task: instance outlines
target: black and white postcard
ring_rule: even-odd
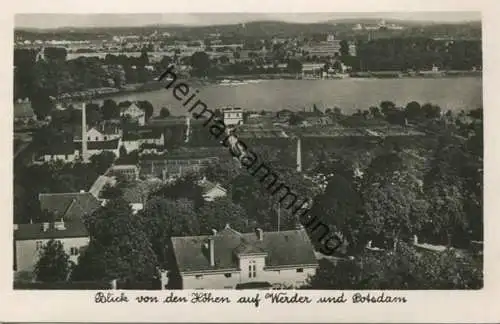
[[[12,164],[5,177],[4,211],[6,292],[2,320],[63,321],[288,321],[500,321],[494,302],[498,300],[498,256],[496,198],[494,124],[490,121],[489,138],[483,130],[483,110],[491,121],[495,121],[496,72],[494,7],[481,4],[459,11],[450,5],[420,4],[410,10],[389,3],[342,4],[342,11],[325,2],[296,2],[298,9],[283,1],[271,9],[210,3],[184,5],[175,12],[160,3],[119,4],[122,10],[96,1],[73,8],[69,4],[24,6],[10,15],[13,22],[4,46],[11,58],[4,83],[14,89],[4,101],[6,147],[3,160]]]

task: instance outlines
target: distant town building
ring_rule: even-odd
[[[243,124],[243,110],[240,108],[225,108],[224,110],[223,108],[223,113],[224,123],[226,126],[239,125]]]
[[[340,48],[341,48],[340,44],[341,40],[335,39],[334,35],[329,34],[327,37],[326,41],[320,42],[311,43],[303,47],[302,51],[306,53],[306,56],[311,57],[315,56],[318,57],[326,57],[330,56],[331,57],[340,56]]]
[[[253,233],[241,233],[227,226],[219,232],[214,229],[212,235],[181,237],[172,237],[172,246],[176,262],[175,268],[169,277],[172,282],[178,281],[179,288],[188,289],[237,289],[250,284],[257,284],[278,287],[292,287],[297,288],[305,285],[307,277],[314,275],[318,266],[313,247],[307,233],[304,229],[276,232],[268,232],[258,229]],[[163,283],[164,289],[167,283]]]

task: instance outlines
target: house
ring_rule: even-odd
[[[116,177],[125,179],[127,181],[134,181],[139,179],[139,170],[137,166],[133,165],[114,165],[109,169],[108,176]]]
[[[64,163],[70,163],[74,162],[79,159],[79,153],[75,146],[73,142],[64,142],[60,143],[55,143],[49,147],[48,147],[41,152],[41,160],[46,163],[51,162],[60,161]]]
[[[32,272],[39,258],[41,249],[49,241],[53,239],[62,243],[65,251],[70,257],[69,259],[77,265],[78,257],[81,252],[88,244],[90,239],[86,227],[82,221],[57,221],[52,223],[24,224],[15,225],[14,230],[15,249],[14,253],[15,257],[15,270],[21,272]]]
[[[46,243],[52,239],[60,241],[63,245],[65,250],[70,256],[70,260],[76,263],[81,250],[89,243],[89,236],[83,221],[85,217],[93,213],[99,208],[101,204],[91,193],[85,192],[79,193],[43,193],[39,195],[40,206],[42,211],[46,211],[53,215],[55,221],[35,224],[19,224],[15,226],[14,236],[15,246],[14,254],[15,256],[15,269],[18,271],[32,271],[39,257],[39,252]]]
[[[105,141],[117,139],[121,137],[121,131],[118,125],[107,123],[105,124],[102,124],[97,127],[94,127],[87,131],[86,136],[87,134],[87,142],[100,141]]]
[[[27,98],[23,100],[19,99],[14,105],[14,120],[15,122],[19,122],[21,121],[26,122],[30,120],[36,120],[36,116],[32,107],[30,100]]]
[[[295,230],[276,232],[265,232],[258,228],[254,233],[240,233],[227,225],[224,229],[218,232],[214,229],[212,235],[181,237],[172,237],[172,249],[175,266],[169,274],[170,283],[162,282],[162,288],[166,286],[187,289],[234,289],[250,283],[255,283],[284,287],[299,287],[304,285],[308,277],[314,275],[318,266],[313,247],[306,231],[302,228]]]
[[[110,152],[114,153],[115,157],[119,157],[120,155],[119,149],[121,144],[121,137],[116,139],[103,141],[87,141],[87,156],[90,157],[94,155],[98,155],[104,152]],[[81,152],[81,142],[77,143],[79,152]]]
[[[140,108],[134,103],[127,102],[121,106],[120,116],[124,117],[129,115],[132,121],[137,121],[140,126],[146,125],[145,124],[145,111]]]
[[[164,133],[159,130],[152,130],[148,129],[143,131],[135,132],[130,132],[124,135],[122,144],[128,153],[135,151],[140,151],[145,154],[154,154],[164,152],[165,146]]]
[[[221,184],[210,182],[205,178],[200,181],[199,182],[198,184],[202,189],[203,198],[207,201],[212,201],[217,198],[225,197],[227,194],[227,190],[220,185]]]
[[[238,125],[243,124],[243,110],[240,108],[226,108],[224,109],[223,110],[223,114],[224,124],[227,126]]]
[[[305,120],[300,124],[303,126],[326,125],[330,125],[335,124],[335,121],[329,116],[309,116],[305,118]]]

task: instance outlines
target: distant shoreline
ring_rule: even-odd
[[[387,71],[381,71],[377,72],[371,72],[351,73],[348,77],[342,78],[313,78],[309,79],[303,78],[299,78],[295,75],[289,74],[264,74],[242,75],[222,76],[210,79],[192,78],[186,78],[185,81],[189,81],[193,86],[197,86],[218,85],[223,84],[223,80],[228,82],[224,85],[235,86],[239,86],[239,83],[250,84],[244,82],[253,81],[257,84],[259,81],[282,80],[311,81],[333,81],[369,79],[375,80],[386,79],[442,79],[468,77],[482,77],[482,71],[445,71],[437,73],[420,74],[410,75],[406,73]],[[112,93],[105,93],[92,95],[92,100],[103,100],[118,96],[124,96],[132,94],[153,92],[160,90],[164,87],[164,83],[152,81],[139,85],[133,89],[121,89]],[[69,100],[77,102],[82,100],[81,98],[76,97]]]

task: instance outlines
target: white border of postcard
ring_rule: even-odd
[[[500,14],[498,2],[485,0],[468,1],[462,0],[417,1],[411,0],[380,0],[336,1],[322,0],[236,1],[232,0],[190,1],[156,1],[148,0],[127,2],[122,0],[51,1],[19,0],[4,2],[1,17],[2,44],[0,54],[1,77],[0,97],[3,104],[2,135],[0,143],[4,159],[0,164],[3,182],[1,199],[3,215],[1,222],[2,257],[0,283],[0,321],[35,322],[61,322],[65,321],[84,322],[205,322],[442,322],[495,322],[500,320],[500,266],[500,237],[498,233],[500,218],[497,213],[500,208],[497,186],[500,182],[497,163],[500,159],[499,145],[495,143],[500,111],[500,101],[498,79],[500,73],[499,46]],[[263,295],[266,291],[212,291],[214,295],[231,297],[232,304],[203,304],[179,303],[139,304],[135,302],[102,304],[94,302],[94,291],[12,291],[12,167],[11,163],[12,141],[12,54],[14,13],[92,13],[231,12],[291,12],[374,12],[449,11],[482,11],[484,58],[483,95],[486,114],[485,151],[485,228],[485,274],[484,289],[477,291],[385,291],[384,295],[405,296],[407,303],[356,304],[351,302],[340,304],[274,304],[264,301],[257,308],[252,304],[236,304],[238,296],[254,296],[258,292]],[[343,292],[337,291],[300,291],[303,296],[337,296]],[[146,293],[150,296],[166,297],[170,292],[155,291]],[[146,292],[127,291],[130,300]],[[176,291],[176,295],[189,297],[190,291]],[[344,291],[347,300],[358,291]],[[371,295],[379,295],[381,291],[372,291]]]

